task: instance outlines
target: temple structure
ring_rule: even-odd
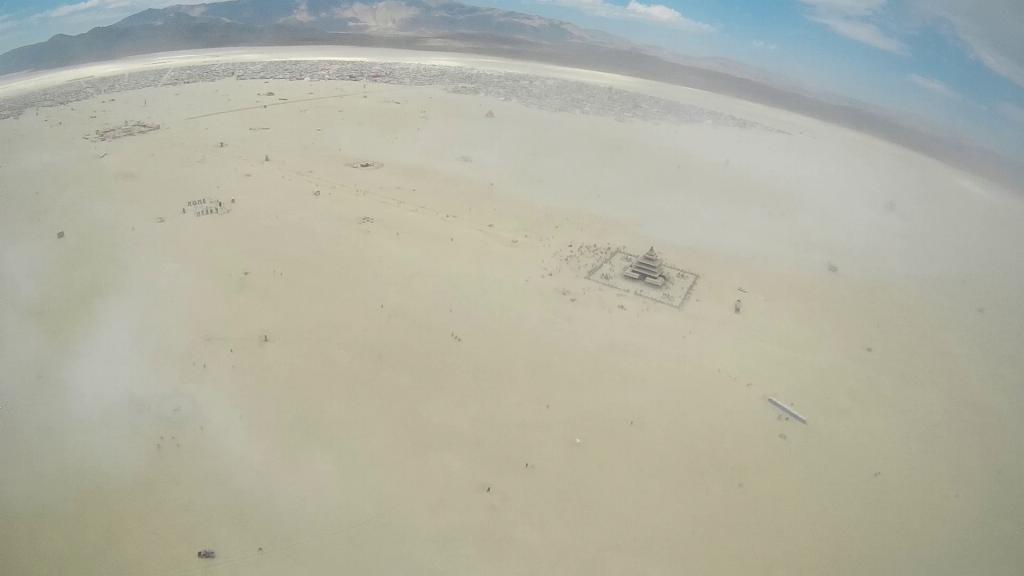
[[[654,286],[660,287],[666,282],[666,277],[662,269],[662,263],[660,258],[652,246],[644,255],[636,259],[622,274],[627,278],[643,281]]]

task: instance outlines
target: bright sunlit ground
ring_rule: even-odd
[[[781,132],[692,124],[648,123],[538,110],[518,103],[424,87],[369,85],[352,82],[227,81],[122,92],[0,121],[0,573],[10,574],[806,574],[1016,574],[1024,560],[1022,372],[1024,206],[1019,197],[924,157],[857,133],[776,110],[676,87],[596,75],[591,78],[745,117]],[[700,275],[683,306],[670,307],[586,279],[615,248],[640,253],[653,245],[669,265]],[[98,142],[82,138],[127,121],[161,126],[145,134]],[[783,400],[809,419],[806,425],[783,418],[767,398]],[[188,202],[201,199],[230,208],[226,214],[197,216]],[[204,547],[217,551],[213,561],[196,558]]]

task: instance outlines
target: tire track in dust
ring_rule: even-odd
[[[344,98],[353,96],[373,94],[379,94],[388,90],[375,90],[373,91],[365,91],[314,97],[262,104],[220,111],[186,117],[185,120],[193,120],[233,113],[268,108],[274,106],[282,106],[292,104],[336,98]]]
[[[415,214],[424,214],[433,216],[445,221],[461,221],[463,229],[472,230],[486,236],[492,237],[507,245],[515,245],[518,241],[515,234],[510,232],[470,222],[466,218],[440,211],[427,205],[412,202],[393,196],[336,182],[329,178],[310,174],[295,170],[276,166],[281,172],[285,172],[309,183],[332,188],[354,198],[364,198],[368,197],[380,204]]]

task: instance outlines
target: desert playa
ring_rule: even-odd
[[[1024,206],[1020,194],[870,136],[757,104],[666,84],[494,58],[362,48],[284,48],[165,54],[9,79],[0,89],[0,495],[0,572],[13,575],[510,574],[1017,574],[1024,563],[1024,387]],[[652,246],[668,272],[667,293],[619,274]]]

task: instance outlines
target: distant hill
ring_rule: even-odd
[[[444,0],[231,0],[199,5],[178,5],[160,9],[147,9],[109,26],[95,28],[77,36],[57,35],[45,42],[14,49],[0,56],[0,74],[65,66],[157,51],[250,45],[343,44],[383,44],[388,37],[399,44],[410,44],[411,38],[456,39],[468,37],[505,44],[509,41],[533,43],[551,48],[565,44],[588,44],[629,49],[632,44],[601,32],[585,30],[568,23],[510,11],[472,6]],[[380,36],[375,42],[370,36]]]
[[[98,27],[77,36],[58,35],[42,43],[21,47],[0,55],[0,74],[60,67],[153,52],[215,47],[293,45],[352,45],[467,52],[547,62],[668,82],[728,95],[792,111],[869,133],[1016,188],[1024,177],[1024,166],[993,153],[950,138],[933,135],[858,105],[824,100],[780,85],[767,76],[730,61],[674,57],[602,32],[584,29],[568,23],[511,11],[466,5],[450,0],[230,0],[221,2],[143,10],[107,27]]]

